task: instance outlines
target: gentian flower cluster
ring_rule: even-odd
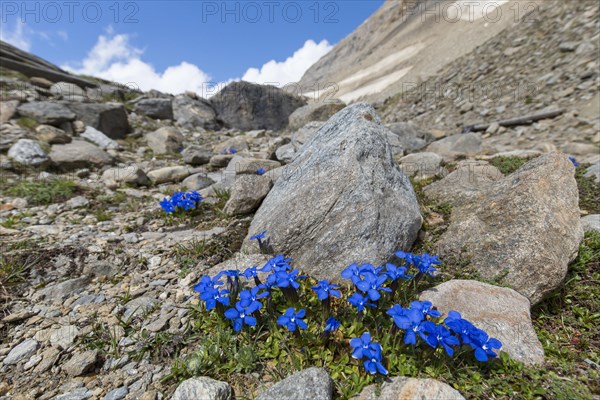
[[[575,167],[579,167],[580,165],[580,164],[576,159],[575,157],[571,156],[568,157],[568,158]]]
[[[416,345],[418,337],[425,341],[430,347],[435,348],[441,347],[451,358],[454,354],[454,347],[464,344],[469,345],[475,350],[475,358],[480,361],[487,361],[489,357],[495,357],[494,349],[499,349],[502,345],[500,341],[494,338],[490,338],[483,330],[477,328],[470,322],[462,318],[458,312],[450,311],[448,316],[443,323],[438,323],[434,320],[441,317],[441,313],[432,307],[432,303],[428,301],[413,301],[407,309],[396,304],[387,311],[388,315],[392,317],[395,325],[404,331],[404,344],[409,345]]]
[[[230,147],[230,148],[222,150],[220,153],[223,154],[235,154],[238,152],[232,147]]]
[[[166,213],[170,214],[182,210],[187,212],[188,211],[196,209],[199,203],[203,201],[203,199],[199,193],[195,191],[189,192],[176,192],[169,198],[165,198],[159,203],[162,208]]]
[[[299,290],[305,278],[297,268],[292,267],[293,260],[280,254],[272,256],[263,266],[252,266],[242,270],[223,270],[213,277],[203,276],[194,289],[207,310],[215,310],[216,314],[230,321],[235,332],[266,325],[268,330],[283,329],[295,333],[289,340],[304,340],[315,335],[301,333],[312,325],[312,319],[318,319],[323,329],[321,333],[322,345],[326,346],[330,340],[343,337],[343,324],[332,313],[331,302],[344,297],[340,286],[327,280],[320,280],[310,286],[311,290]],[[400,251],[395,253],[404,263],[399,266],[389,263],[383,266],[375,266],[371,264],[352,264],[342,271],[341,276],[351,281],[355,291],[347,297],[347,301],[359,311],[359,316],[363,323],[373,323],[371,318],[363,318],[362,312],[369,307],[375,313],[391,305],[385,312],[392,320],[376,317],[377,324],[385,323],[392,328],[392,333],[400,329],[405,346],[427,346],[444,352],[451,358],[460,347],[472,350],[477,360],[484,362],[496,356],[496,351],[502,346],[501,342],[475,326],[455,311],[450,311],[442,321],[442,314],[428,301],[412,301],[407,308],[397,304],[394,296],[401,282],[435,275],[437,265],[442,264],[436,256],[426,254],[418,255]],[[368,374],[388,374],[384,361],[382,345],[373,339],[369,331],[349,341],[352,351],[352,357],[360,361]],[[312,296],[316,297],[322,306],[322,316],[310,309],[301,307],[300,295]],[[270,241],[264,231],[250,237],[262,247]],[[382,333],[379,325],[376,331],[375,335]],[[333,334],[341,328],[342,333]]]

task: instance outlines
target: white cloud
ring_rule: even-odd
[[[177,94],[188,90],[203,94],[206,84],[210,80],[210,76],[194,65],[184,61],[177,65],[168,67],[162,73],[158,71],[150,64],[140,59],[144,51],[132,45],[129,41],[129,36],[125,34],[112,35],[112,28],[107,30],[109,36],[100,35],[95,45],[78,67],[67,65],[62,67],[74,73],[90,75],[139,88],[144,91],[154,89],[168,93]]]
[[[31,47],[31,33],[30,31],[21,20],[17,20],[13,31],[6,31],[4,23],[0,28],[0,40],[4,41],[20,49],[25,51],[29,51]]]
[[[254,68],[249,68],[242,77],[242,80],[257,83],[277,83],[279,87],[289,83],[298,82],[309,67],[311,66],[331,50],[333,46],[326,40],[322,40],[319,44],[312,40],[307,40],[301,48],[294,52],[292,56],[288,57],[285,61],[279,62],[272,60],[263,65],[260,69]]]

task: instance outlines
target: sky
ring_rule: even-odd
[[[175,94],[191,90],[207,97],[229,82],[241,79],[258,83],[270,83],[279,86],[298,81],[306,70],[342,39],[353,31],[382,4],[382,0],[301,1],[74,1],[4,1],[0,2],[0,33],[1,39],[75,73],[95,76],[125,84],[144,90],[154,89]]]

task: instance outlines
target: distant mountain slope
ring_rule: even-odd
[[[96,87],[96,84],[85,79],[73,75],[61,69],[57,66],[45,60],[30,53],[21,50],[3,41],[0,41],[0,66],[12,70],[17,71],[29,77],[42,77],[53,82],[67,82],[75,84],[83,88],[90,87]]]
[[[333,82],[339,89],[335,96],[347,101],[355,101],[361,98],[370,100],[383,99],[401,91],[406,86],[427,78],[450,62],[469,52],[506,28],[516,24],[516,14],[526,12],[528,6],[533,10],[534,1],[522,2],[502,0],[481,0],[477,2],[441,0],[423,0],[419,1],[393,0],[387,2],[352,33],[335,46],[333,50],[323,57],[308,70],[300,81],[300,86],[306,94],[318,88],[323,92],[323,87]],[[470,9],[467,3],[479,3],[479,8]],[[498,13],[502,15],[497,22],[490,22]],[[495,4],[502,6],[497,10],[493,9]]]

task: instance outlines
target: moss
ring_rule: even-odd
[[[575,178],[577,182],[579,193],[579,208],[586,211],[589,213],[600,213],[600,184],[595,182],[594,177],[584,177],[586,168],[582,166],[576,168]]]
[[[499,170],[505,175],[511,174],[517,170],[529,160],[525,158],[515,157],[498,156],[500,157],[495,157],[489,161],[491,165],[495,166]]]
[[[30,129],[34,129],[39,125],[37,121],[36,120],[29,117],[19,117],[21,118],[17,119],[17,124],[22,127],[25,128]]]

